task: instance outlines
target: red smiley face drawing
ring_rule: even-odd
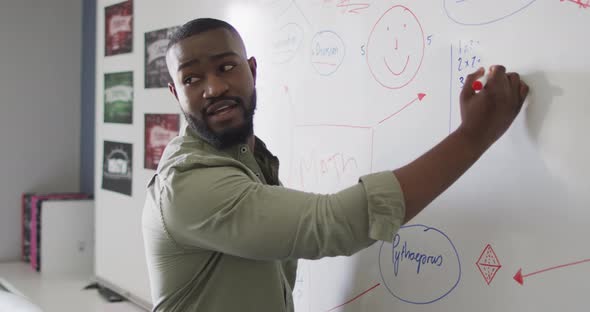
[[[389,8],[379,19],[373,28],[368,40],[366,57],[371,72],[376,81],[384,87],[391,89],[399,89],[409,84],[417,74],[421,66],[423,59],[425,47],[424,33],[420,22],[411,10],[404,6],[399,5]]]

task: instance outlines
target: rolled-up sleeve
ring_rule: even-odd
[[[327,256],[350,255],[378,240],[391,240],[403,221],[405,212],[403,196],[400,185],[391,171],[368,175],[361,178],[359,183],[334,194],[325,195],[303,192],[278,186],[265,185],[254,181],[243,169],[227,166],[192,169],[184,171],[174,171],[160,184],[159,201],[162,219],[168,233],[179,245],[197,252],[204,249],[217,251],[245,258],[263,260],[278,260],[303,258],[315,259]]]
[[[398,231],[402,224],[405,217],[405,202],[402,190],[398,180],[392,172],[388,171],[365,176],[360,179],[365,190],[368,203],[369,221],[369,235],[372,239],[392,242],[394,234]]]

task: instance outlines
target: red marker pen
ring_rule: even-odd
[[[482,90],[483,88],[483,83],[481,81],[477,80],[475,80],[472,85],[473,90],[478,91]]]
[[[475,80],[472,84],[472,89],[477,92],[482,91],[485,86],[487,79],[487,75],[485,75],[485,71],[484,70],[484,74],[479,80]]]

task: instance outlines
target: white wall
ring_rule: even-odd
[[[0,261],[20,258],[21,231],[20,194],[28,191],[40,192],[79,191],[80,135],[80,97],[82,2],[78,0],[1,0],[0,5],[0,121],[0,171],[2,175],[0,182]]]

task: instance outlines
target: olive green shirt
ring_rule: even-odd
[[[359,183],[335,194],[325,195],[304,192],[282,187],[278,179],[278,160],[266,148],[263,142],[256,138],[254,153],[245,144],[219,150],[205,142],[189,128],[185,128],[179,136],[169,143],[154,176],[149,183],[143,214],[142,225],[154,311],[216,311],[269,312],[294,311],[291,293],[294,285],[297,258],[316,259],[329,256],[351,255],[379,240],[390,241],[403,222],[405,211],[403,195],[399,183],[391,171],[372,174],[362,177]]]

